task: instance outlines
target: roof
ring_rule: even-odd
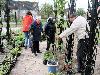
[[[19,10],[17,9],[24,10],[33,10],[38,11],[39,10],[38,3],[39,2],[35,2],[23,1],[10,1],[10,6],[9,6],[11,10]]]

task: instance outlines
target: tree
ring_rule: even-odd
[[[0,0],[0,10],[4,9],[5,4],[6,2],[6,0]]]
[[[76,13],[78,16],[82,16],[86,13],[85,12],[83,8],[78,8],[76,12]]]
[[[40,14],[43,16],[48,17],[51,15],[53,15],[53,9],[52,5],[45,3],[40,10]]]

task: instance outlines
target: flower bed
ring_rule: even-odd
[[[21,47],[24,39],[23,38],[23,34],[19,32],[17,34],[13,33],[15,34],[12,34],[12,36],[10,40],[10,43],[6,45],[6,48],[10,50],[9,51],[3,61],[1,65],[0,66],[0,75],[5,75],[9,73],[10,73],[11,69],[14,67],[17,60],[17,58],[21,53],[21,49],[22,51]]]

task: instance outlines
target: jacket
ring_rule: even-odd
[[[71,28],[68,28],[59,35],[60,39],[61,38],[71,35],[73,32],[75,34],[78,40],[82,39],[89,38],[88,33],[86,29],[88,28],[89,31],[90,29],[90,28],[88,24],[88,23],[84,17],[80,16],[78,16],[73,22],[70,27]]]
[[[32,24],[33,20],[33,19],[31,15],[27,15],[23,18],[22,23],[23,27],[22,31],[25,32],[29,31],[30,25]]]
[[[33,30],[32,34],[33,36],[33,41],[40,41],[41,37],[42,28],[42,24],[41,21],[39,25],[37,25],[37,23],[38,22],[34,21],[31,26],[30,29],[31,30]]]
[[[46,35],[50,37],[51,35],[51,37],[55,35],[56,31],[56,28],[54,23],[50,22],[48,22],[45,26],[44,30]]]

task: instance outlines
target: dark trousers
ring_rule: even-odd
[[[36,53],[40,52],[39,47],[39,41],[33,41],[32,52],[33,53],[35,53],[38,52]]]
[[[78,47],[77,53],[77,57],[78,67],[78,71],[84,71],[85,69],[86,64],[85,66],[86,61],[86,57],[88,53],[89,48],[89,44],[88,39],[82,39],[78,41],[78,45],[77,49]]]
[[[50,44],[53,44],[52,46],[54,51],[54,41],[55,41],[54,38],[49,38],[48,36],[47,41],[47,46],[46,50],[49,50],[50,46]]]
[[[73,41],[71,40],[73,40],[73,36],[71,35],[67,37],[69,37],[69,39],[67,39],[67,42],[66,46],[68,54],[67,55],[68,63],[71,59],[72,61],[72,54],[73,50],[72,49],[73,45]]]

